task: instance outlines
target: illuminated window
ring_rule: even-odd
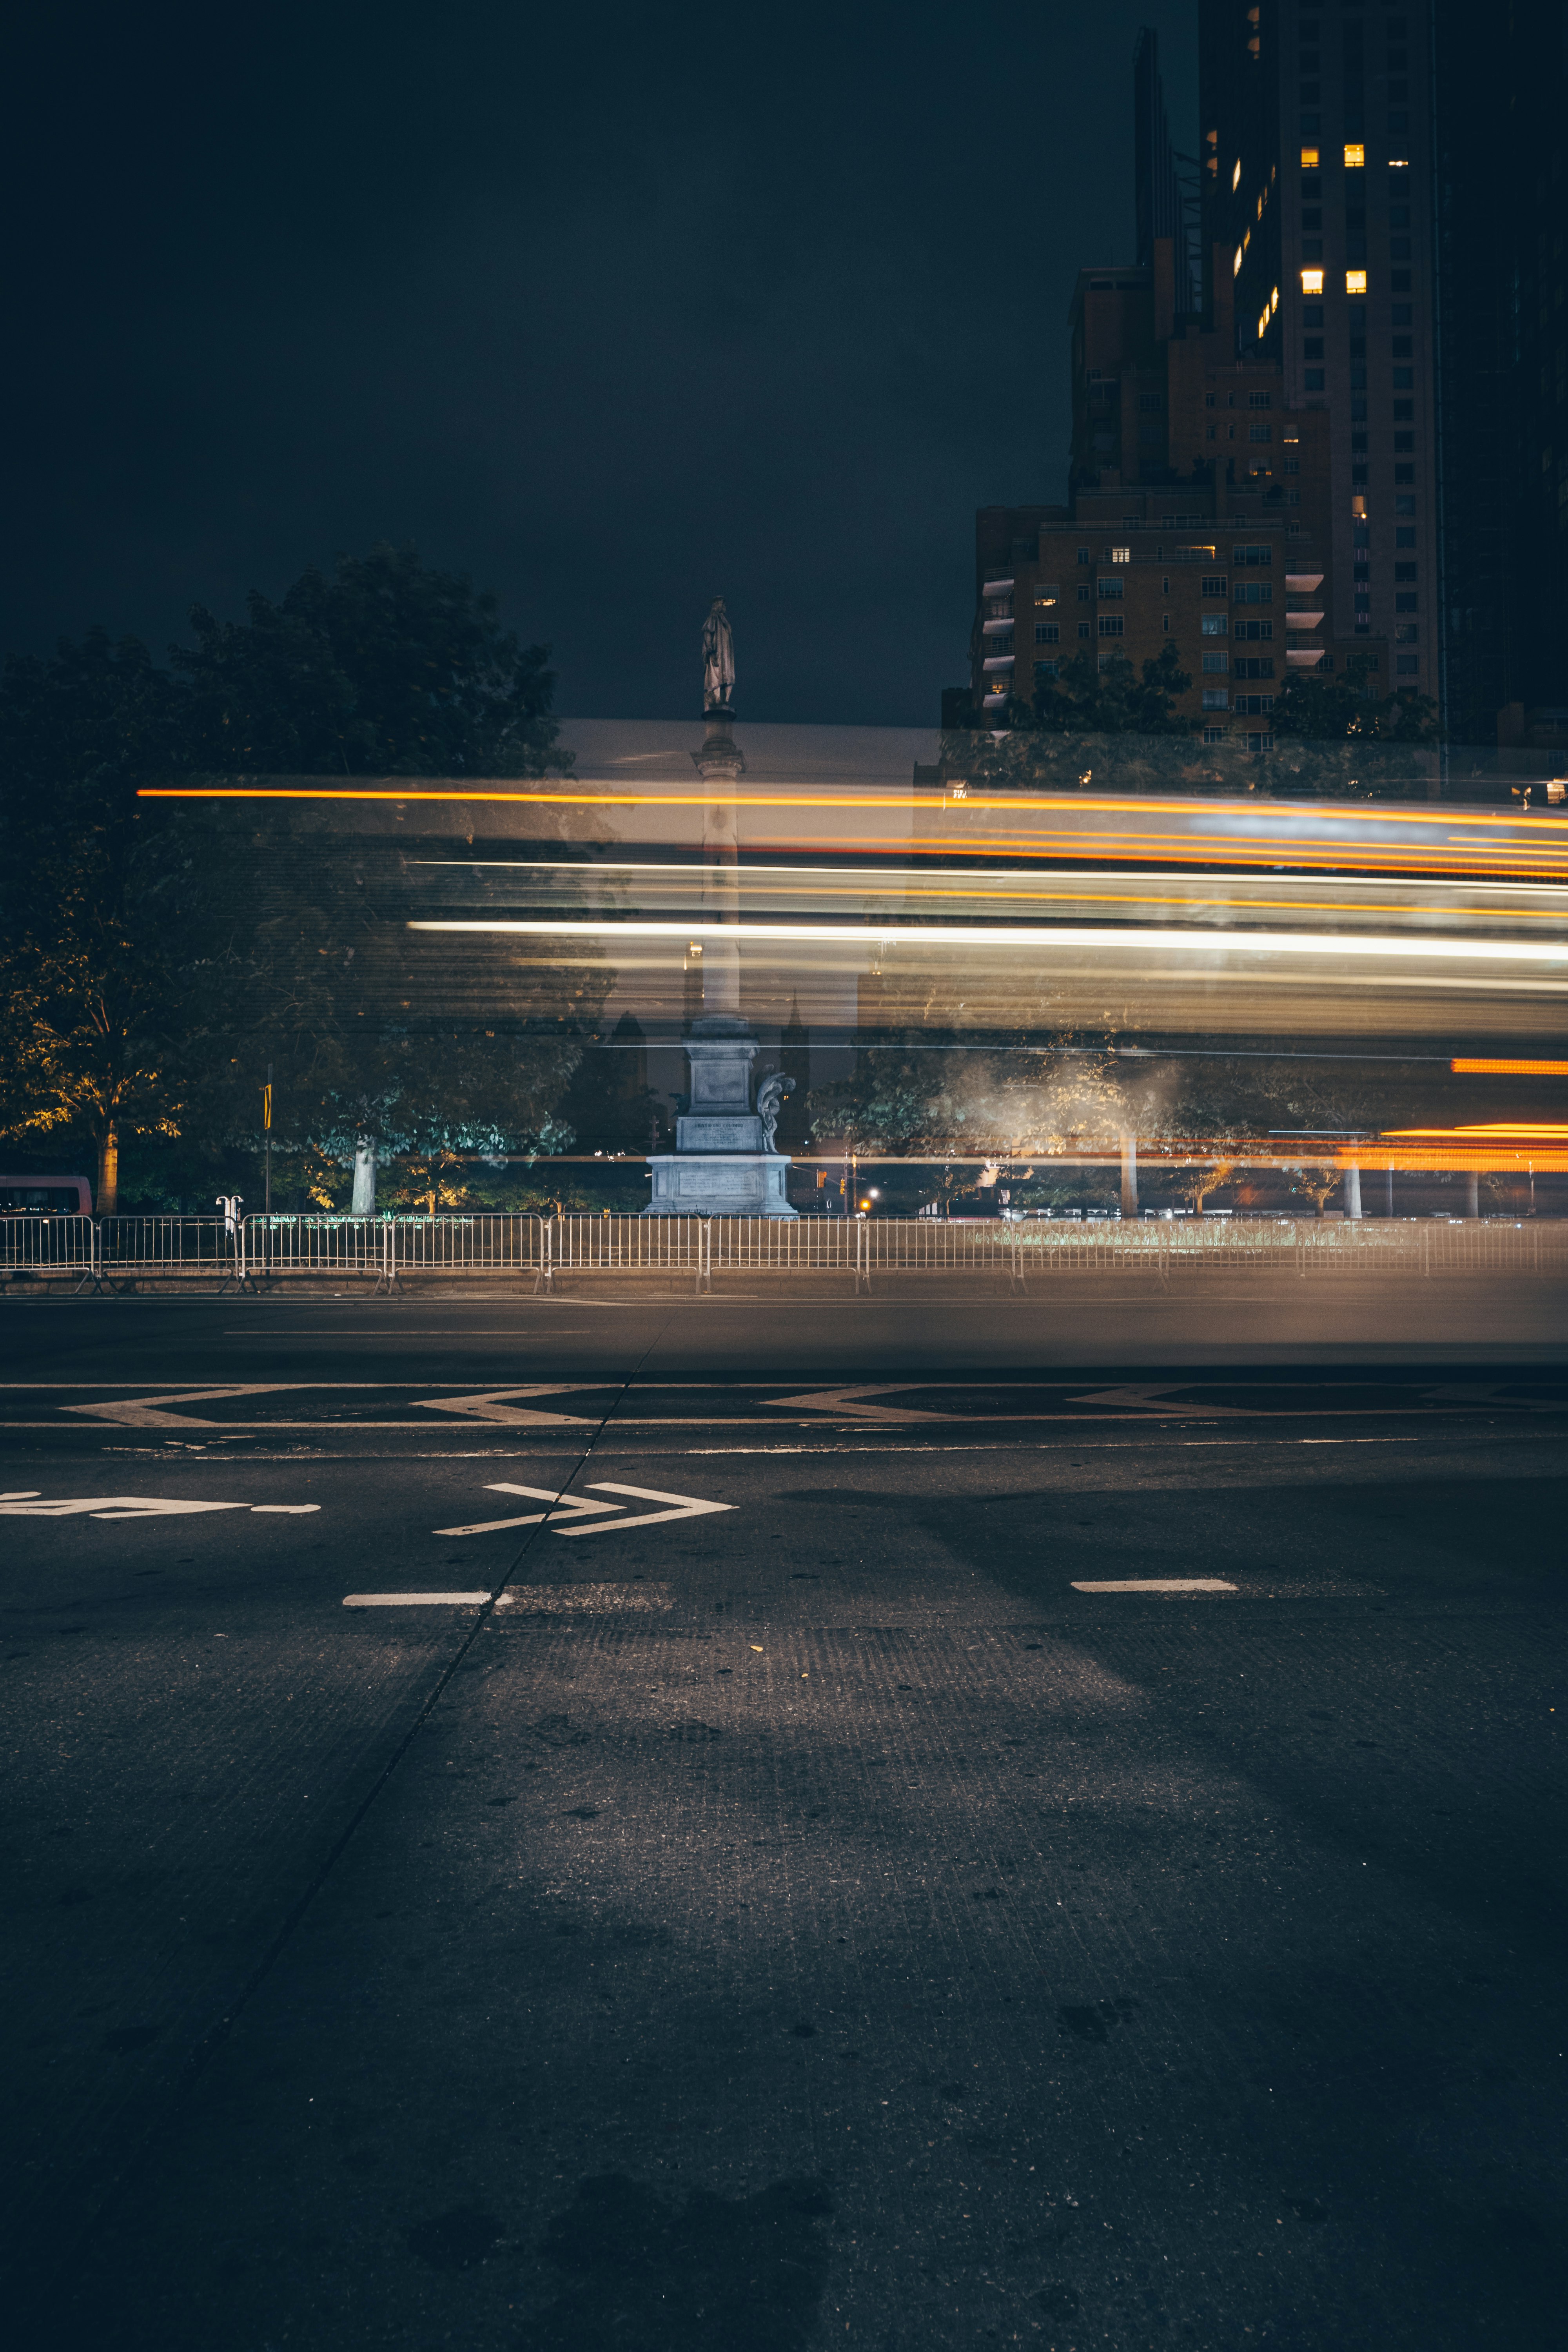
[[[1316,171],[1320,166],[1320,150],[1314,146],[1303,146],[1300,151],[1300,169]]]
[[[1303,268],[1300,273],[1300,282],[1303,294],[1318,295],[1322,293],[1324,287],[1324,271],[1321,268]]]
[[[1236,249],[1233,263],[1233,275],[1238,275],[1242,265],[1243,254],[1243,249],[1239,245]]]
[[[1389,159],[1388,168],[1392,170],[1404,170],[1409,168],[1408,159]]]
[[[1278,310],[1279,300],[1279,289],[1277,286],[1272,289],[1269,303],[1269,312],[1272,316]]]
[[[1347,169],[1364,168],[1365,161],[1364,146],[1361,143],[1346,142],[1343,151],[1344,164]]]
[[[1241,163],[1238,158],[1234,164],[1232,182],[1233,194],[1238,186],[1241,175]]]
[[[1257,331],[1258,338],[1260,341],[1266,335],[1269,320],[1269,313],[1266,305],[1259,317]]]
[[[1125,564],[1131,562],[1131,547],[1112,547],[1110,551],[1110,561],[1115,563]],[[1115,593],[1121,593],[1119,587]]]
[[[1367,290],[1367,272],[1363,269],[1347,269],[1345,276],[1345,289],[1348,295],[1364,295]]]

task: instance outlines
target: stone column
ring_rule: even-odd
[[[733,712],[721,707],[707,712],[707,731],[701,750],[691,755],[710,795],[704,819],[703,848],[705,911],[709,920],[736,933],[733,940],[705,940],[703,958],[703,1005],[705,1017],[725,1015],[739,1019],[741,1013],[740,916],[735,790],[745,767],[743,755],[732,740]]]

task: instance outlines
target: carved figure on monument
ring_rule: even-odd
[[[785,1097],[795,1090],[795,1079],[775,1070],[764,1078],[756,1094],[756,1112],[762,1120],[764,1151],[774,1152],[776,1129]]]
[[[702,630],[702,649],[704,670],[704,711],[729,709],[735,677],[732,634],[722,596],[715,598]]]

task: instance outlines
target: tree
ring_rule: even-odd
[[[31,929],[9,941],[0,963],[6,1009],[0,1044],[6,1076],[0,1099],[0,1131],[17,1138],[75,1129],[91,1144],[96,1161],[96,1206],[100,1216],[117,1213],[120,1144],[129,1136],[179,1136],[182,1109],[178,1047],[170,1032],[170,1014],[177,997],[165,959],[128,924],[98,877],[90,844],[81,867],[59,892],[47,935]]]
[[[145,645],[96,629],[47,657],[11,656],[0,673],[0,773],[5,779],[7,856],[0,872],[0,983],[5,990],[0,1134],[77,1133],[98,1151],[100,1212],[115,1212],[120,1141],[132,1135],[229,1137],[251,1127],[256,1071],[276,1062],[282,1097],[315,1103],[327,1133],[329,1097],[339,1120],[377,1133],[405,1097],[407,1058],[379,1076],[366,1045],[378,1028],[359,982],[339,984],[356,950],[340,939],[343,908],[305,908],[270,935],[211,880],[234,841],[211,836],[195,811],[144,821],[136,787],[169,773],[271,766],[297,772],[533,775],[571,764],[557,745],[547,647],[522,647],[498,625],[495,599],[458,576],[423,569],[415,550],[384,547],[300,577],[276,604],[254,593],[247,623],[223,624],[197,607],[195,647],[173,649],[174,675],[157,669]],[[540,1131],[531,1111],[519,1131]]]
[[[1056,680],[1042,679],[1035,695],[1031,722],[1043,732],[1189,736],[1194,731],[1196,721],[1175,713],[1175,702],[1192,685],[1192,676],[1182,669],[1173,639],[1156,656],[1142,660],[1141,679],[1135,677],[1131,662],[1120,653],[1101,667],[1087,650],[1068,660]]]
[[[310,567],[273,604],[258,590],[249,593],[247,621],[223,623],[200,605],[190,615],[197,644],[171,652],[174,669],[187,683],[184,766],[220,772],[507,776],[537,775],[571,765],[558,746],[548,647],[523,646],[498,624],[496,597],[460,576],[423,568],[416,549],[381,544],[363,558],[338,557],[330,577]]]

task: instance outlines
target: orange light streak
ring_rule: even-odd
[[[1455,1057],[1450,1062],[1451,1072],[1458,1074],[1496,1075],[1533,1075],[1568,1076],[1568,1060],[1498,1059]]]

